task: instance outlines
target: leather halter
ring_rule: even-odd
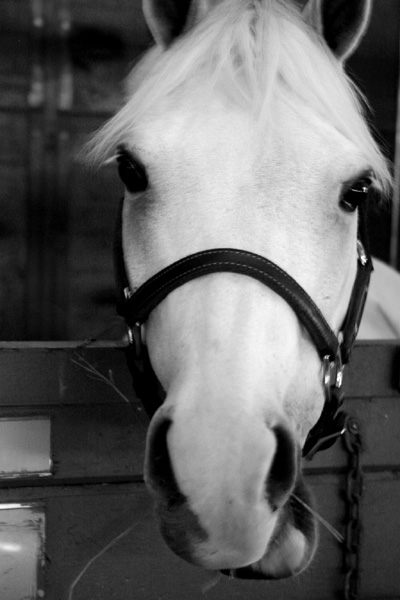
[[[345,430],[345,414],[339,410],[343,401],[342,385],[344,365],[348,362],[362,316],[373,266],[367,243],[364,208],[359,208],[358,253],[358,268],[346,317],[339,335],[332,330],[318,307],[302,287],[288,274],[277,265],[264,257],[244,250],[225,248],[207,250],[190,255],[168,266],[149,279],[133,293],[130,289],[125,267],[122,246],[122,207],[117,224],[115,247],[115,260],[118,313],[123,316],[128,327],[129,344],[127,348],[127,360],[133,379],[133,386],[150,418],[164,401],[165,393],[152,368],[147,350],[142,340],[141,327],[151,312],[169,293],[189,281],[207,274],[221,272],[232,272],[252,277],[270,288],[288,303],[312,340],[323,365],[323,382],[325,394],[325,402],[321,416],[309,433],[303,448],[303,455],[310,459],[317,451],[330,447]]]

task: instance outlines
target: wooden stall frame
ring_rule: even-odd
[[[14,477],[0,480],[0,502],[30,503],[39,502],[46,507],[46,572],[45,600],[107,600],[114,597],[120,600],[185,600],[266,599],[283,600],[329,600],[343,597],[343,544],[322,526],[320,544],[313,565],[299,577],[275,582],[247,582],[229,579],[186,564],[167,549],[159,533],[150,498],[144,485],[142,468],[148,419],[133,392],[129,373],[125,363],[124,343],[16,343],[0,343],[0,417],[44,415],[51,419],[52,471],[49,477]],[[363,445],[361,455],[363,473],[360,544],[357,552],[359,597],[363,600],[400,600],[400,546],[398,542],[400,531],[400,384],[400,342],[361,342],[355,346],[351,364],[345,371],[346,400],[345,407],[360,423]],[[332,449],[316,455],[312,462],[304,462],[305,476],[316,497],[319,514],[345,539],[346,535],[346,509],[345,486],[349,471],[349,456],[338,442]]]

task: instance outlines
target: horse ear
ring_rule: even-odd
[[[142,6],[144,17],[156,43],[164,48],[169,46],[177,37],[192,26],[208,9],[209,0],[142,0]]]
[[[334,54],[341,60],[346,60],[355,50],[359,44],[367,28],[371,11],[372,4],[372,0],[309,0],[303,12],[304,18],[316,31],[322,35]]]

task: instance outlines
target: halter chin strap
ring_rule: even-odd
[[[338,337],[332,330],[318,307],[302,287],[288,274],[276,264],[261,256],[244,250],[225,248],[207,250],[190,255],[166,267],[148,280],[134,292],[130,290],[123,259],[121,239],[121,214],[117,228],[115,253],[117,288],[117,307],[119,314],[123,316],[128,326],[129,344],[127,351],[127,361],[132,374],[135,392],[142,399],[146,411],[151,417],[164,400],[165,394],[152,368],[146,346],[142,343],[141,327],[155,307],[173,290],[198,277],[216,272],[232,272],[252,277],[268,287],[283,298],[291,307],[313,342],[323,365],[323,384],[325,392],[325,404],[319,420],[309,433],[303,449],[303,455],[310,458],[318,451],[329,447],[345,429],[345,415],[339,410],[343,401],[342,385],[344,365],[348,362],[361,319],[367,294],[370,276],[373,266],[366,241],[364,215],[360,213],[358,248],[358,267],[346,318]]]

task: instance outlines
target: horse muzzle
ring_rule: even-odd
[[[231,462],[226,469],[220,468],[220,481],[212,480],[206,483],[201,473],[203,460],[193,466],[193,477],[197,482],[198,478],[204,482],[197,495],[192,492],[182,476],[177,476],[176,458],[170,448],[174,430],[174,414],[163,408],[156,413],[149,430],[145,470],[146,483],[154,499],[163,537],[172,551],[190,563],[212,570],[219,570],[236,578],[278,579],[299,573],[308,565],[313,556],[317,540],[315,520],[305,506],[311,506],[311,498],[302,480],[299,464],[301,453],[289,429],[283,423],[270,428],[266,428],[264,446],[256,441],[257,431],[251,440],[250,429],[242,455],[238,454],[239,462],[247,456],[250,460],[247,479],[240,472],[236,478]],[[180,452],[180,457],[184,462],[191,452]],[[271,458],[264,461],[264,456],[268,456],[268,446],[273,448]],[[238,472],[245,467],[238,465]]]

